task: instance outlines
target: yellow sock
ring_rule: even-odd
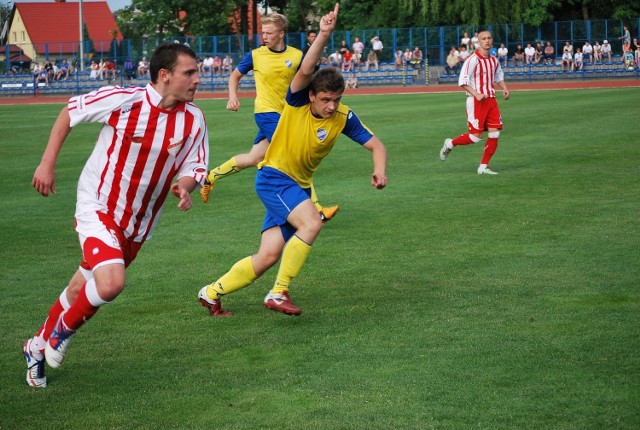
[[[234,156],[219,166],[211,170],[208,175],[207,180],[212,184],[216,182],[217,180],[234,174],[239,172],[244,169],[238,168],[235,156]]]
[[[318,200],[319,200],[314,187],[313,182],[311,185],[311,199],[318,211],[321,211],[323,207],[320,204]]]
[[[294,278],[297,277],[311,251],[311,246],[301,240],[298,236],[294,235],[290,239],[285,246],[274,286],[271,291],[275,294],[281,294],[289,290],[289,285]]]
[[[212,284],[209,285],[206,291],[207,297],[212,300],[217,300],[222,296],[231,293],[249,285],[255,281],[257,277],[253,268],[251,256],[249,256],[235,263],[228,272]]]

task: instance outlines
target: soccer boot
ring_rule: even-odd
[[[53,368],[57,368],[61,366],[66,356],[69,345],[75,332],[76,331],[66,327],[63,322],[63,314],[61,314],[55,327],[47,342],[45,349],[45,355],[47,364]]]
[[[23,350],[27,365],[26,383],[32,387],[43,388],[47,386],[47,379],[45,373],[45,360],[44,351],[40,351],[36,353],[32,353],[30,348],[33,339],[29,339],[24,343]]]
[[[324,223],[325,223],[332,219],[339,211],[340,209],[339,205],[334,205],[336,206],[326,207],[322,207],[319,211],[320,216],[323,224]]]
[[[448,155],[451,152],[452,148],[448,145],[451,145],[452,139],[445,139],[442,149],[440,151],[440,160],[445,161]]]
[[[221,304],[220,300],[212,300],[207,297],[206,293],[208,286],[204,286],[199,292],[198,295],[198,299],[201,304],[206,308],[207,308],[211,317],[228,317],[232,316],[232,311],[223,310]]]
[[[201,198],[204,203],[207,203],[209,198],[209,194],[213,189],[214,188],[214,184],[210,183],[205,177],[205,181],[203,185],[200,190],[200,192]]]
[[[297,316],[302,313],[301,309],[292,303],[287,291],[281,294],[276,294],[270,291],[264,299],[264,305],[269,309],[289,315],[293,315]]]
[[[497,175],[498,173],[499,172],[492,171],[488,166],[484,167],[485,166],[480,166],[477,171],[478,174],[484,174],[493,175]]]

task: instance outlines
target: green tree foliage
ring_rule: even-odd
[[[636,0],[418,0],[341,0],[338,30],[377,28],[395,28],[468,25],[479,26],[490,24],[523,23],[535,26],[555,20],[610,19],[628,20],[640,16],[640,3]],[[229,18],[237,7],[248,4],[248,0],[133,0],[132,5],[115,13],[117,22],[125,37],[135,39],[145,36],[156,37],[196,35],[230,34]],[[286,15],[290,20],[289,32],[301,32],[317,27],[318,18],[333,8],[335,0],[274,0],[266,2],[270,8]],[[186,12],[186,19],[180,19],[180,11]]]

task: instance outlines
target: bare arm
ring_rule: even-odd
[[[228,84],[229,88],[229,97],[227,105],[227,110],[238,111],[240,107],[238,96],[238,91],[239,83],[241,79],[244,75],[236,68],[230,75]]]
[[[36,169],[32,181],[32,186],[43,196],[48,197],[50,192],[55,193],[55,166],[57,158],[64,142],[67,137],[71,132],[70,119],[66,105],[61,111],[52,128],[47,146],[45,150],[40,163]]]
[[[496,84],[502,89],[504,100],[508,100],[510,97],[510,93],[508,89],[504,80],[501,81]]]
[[[198,185],[196,181],[193,177],[186,176],[181,178],[175,183],[171,187],[171,192],[175,197],[179,199],[178,208],[183,211],[189,210],[192,206],[192,200],[190,194],[196,187]]]
[[[383,189],[387,184],[386,170],[387,158],[387,153],[386,148],[379,138],[374,136],[362,146],[372,152],[372,157],[374,170],[372,175],[371,184],[378,189]]]
[[[304,57],[299,69],[290,85],[291,92],[294,93],[304,89],[308,86],[312,79],[315,67],[321,57],[322,52],[326,43],[330,37],[336,23],[340,4],[336,3],[333,11],[324,16],[320,20],[320,24],[319,33],[316,39],[311,46]]]

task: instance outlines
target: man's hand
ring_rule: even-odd
[[[179,200],[178,208],[183,211],[189,210],[192,206],[192,200],[189,191],[181,187],[180,187],[179,183],[174,183],[171,187],[171,192],[174,196],[178,198]]]
[[[325,32],[330,33],[334,30],[337,20],[339,8],[339,4],[336,3],[333,11],[324,16],[320,19],[320,23],[319,28],[320,32]]]
[[[238,99],[236,98],[230,98],[228,101],[226,109],[229,110],[234,111],[234,112],[238,111],[240,107],[240,103]]]

